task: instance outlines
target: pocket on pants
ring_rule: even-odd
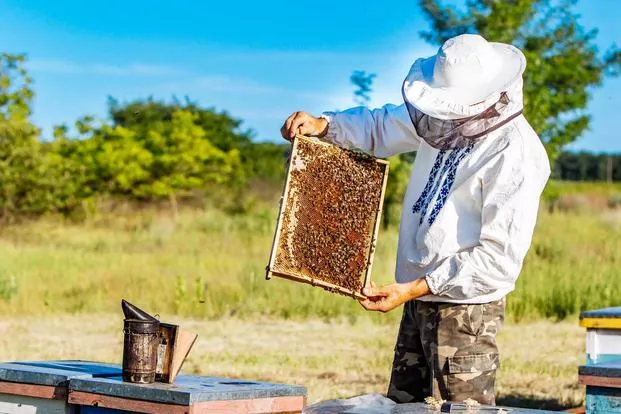
[[[452,401],[463,401],[469,398],[476,400],[482,404],[491,405],[495,405],[495,374],[500,365],[498,353],[486,353],[484,354],[476,354],[448,357],[445,376],[445,382],[447,390],[448,399]]]
[[[482,372],[498,369],[500,365],[498,353],[488,353],[484,354],[478,354],[458,356],[448,357],[447,360],[447,366],[448,374],[458,374]]]

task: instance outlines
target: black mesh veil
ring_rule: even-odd
[[[465,147],[474,142],[483,138],[489,133],[499,128],[522,113],[521,103],[511,102],[509,93],[503,91],[496,102],[480,113],[470,117],[458,119],[441,119],[425,114],[408,101],[403,90],[404,101],[417,134],[431,146],[436,149],[445,150]]]

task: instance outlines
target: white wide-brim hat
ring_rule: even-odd
[[[498,101],[501,93],[512,90],[514,95],[518,86],[520,105],[522,99],[521,95],[522,75],[526,67],[526,60],[522,52],[517,48],[508,44],[489,42],[479,35],[463,34],[446,41],[435,56],[418,59],[413,65],[403,84],[403,94],[405,101],[427,115],[441,119],[461,119],[479,114]]]

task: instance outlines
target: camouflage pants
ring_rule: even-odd
[[[495,405],[495,378],[496,370],[499,366],[499,356],[496,341],[496,335],[500,330],[504,319],[505,299],[496,302],[470,305],[430,302],[412,301],[405,304],[396,346],[388,397],[399,403],[423,401],[425,397],[430,396],[449,401],[461,401],[471,398],[483,404]]]

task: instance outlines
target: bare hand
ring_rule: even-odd
[[[323,137],[327,133],[328,121],[322,118],[317,118],[305,112],[295,112],[287,118],[281,129],[281,135],[288,140],[292,140],[295,136],[297,134],[308,136],[312,136]]]
[[[367,310],[373,311],[388,312],[396,308],[406,302],[431,293],[425,279],[419,279],[412,282],[406,283],[397,283],[391,284],[381,287],[376,287],[375,283],[371,282],[370,286],[363,289],[363,293],[367,298],[360,301],[361,305]]]

